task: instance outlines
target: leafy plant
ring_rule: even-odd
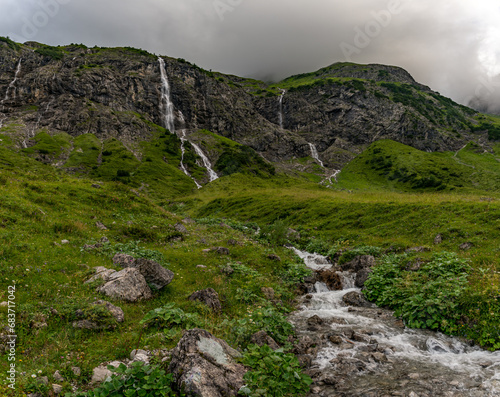
[[[267,345],[260,347],[256,345],[250,345],[240,361],[253,369],[244,375],[245,386],[240,389],[239,394],[252,397],[274,397],[297,396],[303,395],[309,391],[309,387],[312,382],[310,377],[301,373],[300,365],[296,357],[292,354],[288,353],[284,353],[282,349],[274,351]]]
[[[373,273],[365,284],[365,297],[381,306],[387,306],[395,310],[395,314],[403,319],[409,327],[440,330],[448,334],[456,334],[458,330],[458,324],[461,317],[460,300],[467,287],[468,272],[470,268],[466,260],[461,259],[454,253],[443,252],[434,255],[428,263],[423,264],[419,270],[415,272],[404,270],[412,256],[407,254],[386,256],[382,259],[382,263],[374,268]]]
[[[377,257],[382,253],[382,249],[380,247],[372,246],[358,246],[344,252],[339,259],[339,265],[349,262],[358,256],[363,255],[371,255]]]
[[[286,284],[297,284],[304,281],[304,279],[312,274],[312,270],[308,268],[302,263],[294,264],[296,263],[285,264],[286,268],[280,273],[280,277]]]
[[[149,327],[163,328],[178,327],[186,327],[199,326],[201,321],[197,314],[189,313],[184,312],[181,308],[175,308],[175,304],[169,303],[162,307],[154,309],[147,313],[144,318],[140,321],[140,325],[144,324]]]
[[[75,393],[67,393],[65,397],[154,397],[167,396],[172,397],[178,395],[172,391],[173,378],[172,374],[167,374],[158,366],[147,365],[141,362],[134,362],[129,368],[122,363],[117,369],[109,365],[108,369],[115,373],[100,386],[92,391]]]
[[[259,237],[261,239],[269,242],[273,246],[280,246],[284,245],[287,241],[288,228],[288,224],[282,219],[278,219],[271,225],[264,226],[261,231]]]

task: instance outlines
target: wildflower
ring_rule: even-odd
[[[41,374],[42,372],[42,370],[39,370],[38,373]]]
[[[36,374],[32,374],[31,376],[32,378],[36,378],[38,376]]]

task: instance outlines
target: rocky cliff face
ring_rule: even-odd
[[[329,168],[339,168],[377,139],[391,139],[427,151],[456,150],[471,140],[484,140],[484,135],[472,132],[474,111],[456,104],[419,84],[403,69],[381,65],[334,64],[317,72],[292,77],[275,85],[206,71],[185,61],[164,57],[174,108],[176,129],[185,128],[188,136],[204,129],[251,147],[270,161],[283,164],[289,160],[311,156],[311,142],[317,149],[319,157]],[[118,139],[140,159],[140,142],[151,139],[160,126],[165,126],[161,103],[161,73],[157,57],[144,51],[128,48],[87,48],[83,46],[50,47],[31,42],[20,45],[3,39],[0,47],[0,132],[12,136],[19,148],[35,144],[33,137],[42,130],[52,135],[62,131],[74,137],[91,133],[102,141],[112,138]],[[221,153],[208,150],[211,161],[215,162]],[[280,101],[281,89],[286,90]]]

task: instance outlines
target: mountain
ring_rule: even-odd
[[[73,173],[88,174],[96,178],[122,180],[144,189],[153,186],[160,190],[167,184],[174,187],[168,191],[172,194],[185,193],[214,179],[206,169],[212,167],[219,176],[241,171],[272,175],[276,170],[297,176],[329,177],[378,140],[392,140],[425,152],[457,151],[471,141],[492,153],[491,140],[500,138],[500,131],[496,119],[491,120],[464,106],[457,104],[415,81],[406,70],[392,66],[337,63],[312,73],[296,75],[274,84],[205,70],[184,60],[157,56],[135,48],[88,48],[83,45],[53,47],[33,42],[20,44],[1,38],[0,49],[0,132],[8,137],[10,148]],[[174,135],[167,133],[169,114]],[[165,80],[170,92],[165,96]]]

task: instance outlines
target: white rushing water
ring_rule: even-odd
[[[162,98],[161,102],[162,108],[162,113],[164,117],[165,126],[171,133],[175,133],[175,127],[174,120],[175,122],[174,111],[174,106],[171,100],[170,93],[170,88],[166,71],[165,64],[164,60],[160,57],[157,59],[159,60],[161,76],[162,86],[161,90]]]
[[[311,153],[312,158],[318,162],[321,166],[322,167],[324,168],[324,163],[319,159],[319,155],[317,149],[315,145],[311,143],[308,143],[309,147],[310,147]]]
[[[17,92],[16,81],[18,80],[18,76],[21,70],[21,67],[22,59],[20,59],[16,67],[14,78],[10,83],[7,88],[5,95],[2,101],[0,101],[0,111],[4,111],[4,103],[9,100],[17,98],[16,97]],[[0,129],[3,125],[3,122],[4,118],[3,116],[1,121],[0,119]]]
[[[338,395],[367,396],[397,395],[406,396],[456,396],[487,397],[500,396],[500,351],[489,352],[473,346],[462,340],[431,331],[408,329],[399,324],[390,311],[376,307],[368,308],[349,307],[343,302],[343,298],[347,293],[360,292],[352,283],[345,285],[349,276],[343,272],[344,290],[338,291],[325,291],[325,285],[315,285],[316,292],[308,296],[299,312],[294,313],[290,318],[297,328],[298,333],[307,334],[315,341],[325,337],[325,329],[315,334],[305,326],[307,319],[315,315],[323,319],[333,334],[340,335],[345,343],[337,344],[328,342],[322,346],[312,364],[321,371],[322,376],[331,376],[340,382],[327,390],[326,395],[332,390],[344,392],[348,387],[349,393]],[[318,263],[326,263],[327,259],[318,255],[294,250],[311,269],[318,270]],[[345,366],[362,361],[362,368],[350,373],[345,370]],[[366,340],[356,339],[355,334],[364,336]],[[348,372],[343,379],[344,372]]]
[[[171,133],[175,133],[181,139],[181,161],[180,166],[183,172],[194,181],[198,189],[202,187],[189,173],[184,164],[185,142],[189,142],[192,146],[197,154],[197,155],[201,157],[203,164],[202,166],[207,170],[210,183],[218,178],[218,176],[212,168],[212,166],[207,156],[203,152],[199,146],[194,143],[189,141],[186,134],[186,129],[182,128],[180,132],[175,132],[175,121],[174,106],[170,96],[170,87],[164,61],[161,57],[158,58],[160,66],[162,85],[162,90],[161,88],[162,98],[161,103],[165,126]],[[179,110],[179,119],[183,127],[185,126],[185,120],[183,114]]]
[[[282,89],[281,90],[281,94],[279,97],[279,113],[278,111],[279,122],[280,128],[283,129],[283,99],[286,92],[286,90]]]
[[[203,152],[199,146],[192,142],[190,142],[193,147],[194,148],[196,153],[201,157],[203,164],[203,166],[207,169],[209,176],[209,181],[211,182],[219,178],[217,174],[212,168],[212,166],[208,158]]]

